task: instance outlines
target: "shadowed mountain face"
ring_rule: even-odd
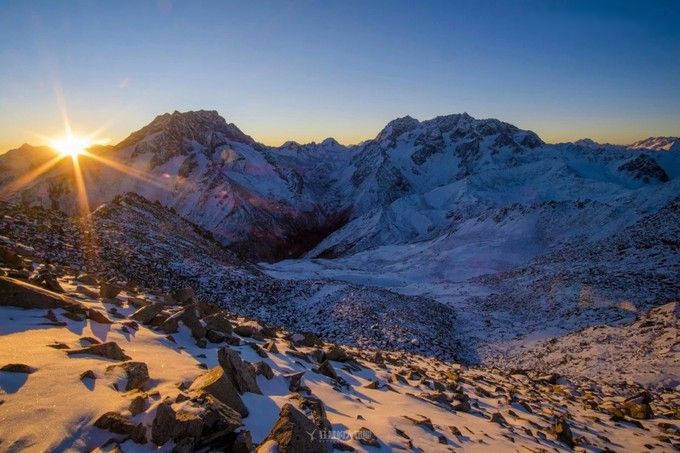
[[[582,235],[599,234],[597,230],[612,231],[630,224],[641,214],[659,209],[675,190],[678,167],[673,137],[653,138],[633,144],[628,148],[582,141],[578,144],[547,145],[534,133],[494,119],[478,120],[466,114],[447,115],[422,122],[408,116],[391,121],[374,139],[348,148],[331,139],[303,145],[289,142],[278,148],[261,145],[213,111],[162,114],[115,146],[92,151],[117,165],[113,166],[82,155],[80,160],[92,210],[124,192],[134,192],[174,209],[179,214],[211,232],[217,240],[253,260],[276,260],[301,256],[342,257],[378,247],[441,239],[445,244],[457,236],[487,234],[503,242],[525,240],[528,256],[532,248],[551,248],[554,244]],[[56,208],[70,214],[77,212],[76,182],[71,164],[66,160],[7,198],[27,204]],[[6,184],[51,158],[50,149],[23,146],[0,157],[0,182]],[[523,225],[511,231],[502,226],[509,216]],[[565,203],[581,203],[586,208],[564,209]],[[622,202],[632,197],[636,204],[624,210]],[[655,149],[671,150],[660,155]]]

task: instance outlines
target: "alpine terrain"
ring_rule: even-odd
[[[390,121],[374,138],[348,147],[329,137],[318,144],[287,142],[277,148],[261,144],[213,111],[174,112],[159,116],[114,146],[95,146],[76,156],[59,159],[50,147],[25,144],[0,156],[0,417],[0,451],[235,451],[239,452],[412,451],[678,451],[680,444],[680,137],[651,137],[625,146],[583,141],[548,145],[536,134],[495,119],[476,119],[463,112],[422,121],[407,116]]]

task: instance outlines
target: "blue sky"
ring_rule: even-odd
[[[390,119],[408,114],[420,119],[466,111],[476,117],[495,117],[535,131],[547,141],[563,141],[585,137],[621,144],[652,135],[680,135],[680,2],[510,1],[381,2],[377,1],[227,2],[162,0],[145,2],[39,1],[0,1],[0,151],[28,142],[38,144],[43,136],[58,135],[63,129],[59,105],[65,105],[74,130],[84,133],[103,127],[99,135],[115,142],[151,121],[155,115],[173,110],[214,109],[258,140],[273,145],[291,139],[304,142],[332,136],[347,144],[373,137]]]

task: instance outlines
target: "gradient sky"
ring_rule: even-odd
[[[277,145],[289,139],[305,142],[331,136],[347,144],[371,138],[391,119],[408,114],[420,119],[465,111],[479,118],[494,117],[537,132],[545,141],[564,141],[588,137],[604,142],[627,143],[652,135],[680,135],[680,2],[521,1],[385,1],[218,2],[204,1],[16,1],[0,1],[0,152],[27,142],[37,144],[63,131],[60,103],[66,106],[74,130],[84,133],[103,127],[99,136],[115,143],[152,120],[155,115],[174,110],[213,109],[261,142]]]

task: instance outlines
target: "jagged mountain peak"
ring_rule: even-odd
[[[115,147],[120,149],[135,145],[152,136],[160,135],[167,141],[176,142],[184,140],[193,140],[202,145],[208,145],[212,143],[217,135],[222,135],[226,139],[248,144],[255,144],[254,139],[242,132],[234,123],[228,123],[216,110],[200,110],[194,111],[166,113],[155,117],[153,121],[146,126],[133,133]]]
[[[443,115],[429,120],[420,121],[408,115],[389,122],[377,136],[374,142],[389,141],[393,142],[405,133],[420,130],[426,135],[435,136],[448,132],[453,139],[472,139],[494,135],[501,135],[505,137],[505,142],[509,143],[514,140],[521,145],[532,148],[545,144],[534,132],[520,129],[512,124],[495,119],[477,119],[465,112],[463,113]]]
[[[651,137],[632,143],[627,147],[631,149],[648,149],[660,151],[668,151],[680,149],[680,137],[668,136],[660,136],[658,137]]]
[[[408,115],[394,119],[385,126],[376,137],[375,141],[380,141],[388,139],[395,139],[404,133],[414,129],[419,126],[420,122],[416,119]]]

